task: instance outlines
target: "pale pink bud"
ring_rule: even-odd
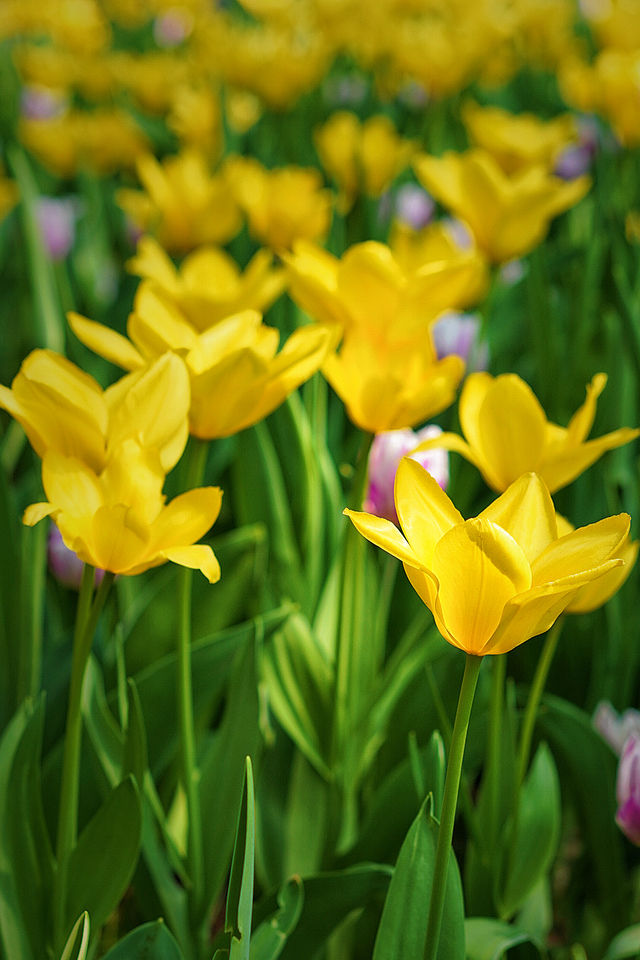
[[[443,431],[437,425],[429,425],[417,432],[410,429],[404,429],[377,434],[371,447],[368,466],[368,488],[363,510],[398,523],[394,500],[394,486],[396,472],[401,459],[422,442],[437,436]],[[432,475],[444,490],[447,486],[449,477],[448,452],[442,449],[435,449],[410,455]]]
[[[489,354],[487,342],[480,339],[481,321],[477,315],[449,311],[438,318],[432,329],[434,344],[439,359],[452,355],[460,356],[465,362],[468,372],[488,370]]]
[[[593,152],[589,146],[581,144],[574,144],[568,146],[562,150],[555,163],[554,174],[564,180],[572,180],[587,173],[590,169],[593,156]]]
[[[178,8],[170,8],[155,19],[153,25],[153,33],[156,43],[159,47],[168,48],[179,46],[192,33],[193,23],[192,18],[188,11]]]
[[[627,838],[636,845],[640,846],[640,736],[634,733],[629,736],[624,745],[618,769],[616,790],[617,794],[618,808],[616,815],[616,822]]]
[[[37,86],[25,86],[21,93],[21,113],[28,120],[45,120],[61,115],[66,109],[68,105],[68,100],[65,94],[59,91],[45,87]]]
[[[605,740],[619,757],[621,754],[625,743],[632,734],[640,738],[640,711],[630,708],[619,715],[608,701],[601,701],[597,706],[592,719],[592,724],[599,734]]]
[[[55,261],[63,260],[72,248],[75,237],[75,227],[79,209],[78,201],[73,197],[56,198],[41,196],[37,203],[37,217],[45,247],[50,258]]]
[[[398,188],[395,198],[395,214],[400,221],[415,230],[423,229],[432,219],[435,209],[435,203],[429,194],[418,185],[407,183]]]
[[[69,549],[64,543],[60,532],[55,524],[51,523],[49,530],[47,546],[47,553],[49,569],[54,577],[62,586],[72,589],[79,590],[82,578],[82,574],[84,565],[76,553]],[[96,569],[95,574],[95,583],[99,585],[104,575],[104,570]]]

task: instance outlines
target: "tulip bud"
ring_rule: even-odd
[[[566,147],[560,154],[556,161],[554,169],[555,175],[565,180],[572,180],[589,172],[592,163],[593,153],[591,149],[586,145],[580,144],[574,144]]]
[[[616,822],[627,838],[636,845],[640,846],[640,736],[634,733],[629,736],[625,743],[619,765],[617,779],[617,791],[618,809],[616,815]]]
[[[438,435],[443,431],[436,425],[430,425],[417,432],[410,429],[403,429],[376,434],[369,456],[368,473],[368,488],[363,510],[398,523],[394,500],[394,486],[396,472],[401,459],[422,442]],[[436,480],[441,487],[445,490],[449,480],[448,453],[440,448],[414,454],[412,458],[422,465]]]
[[[395,199],[395,215],[401,222],[415,230],[423,229],[432,219],[435,209],[435,202],[425,190],[414,184],[401,185],[397,191]]]
[[[75,226],[78,213],[78,203],[73,197],[56,198],[41,196],[38,201],[37,215],[41,233],[47,253],[52,260],[57,261],[63,260],[72,248],[75,237]]]
[[[176,7],[167,10],[155,19],[153,25],[153,35],[158,46],[164,48],[172,48],[178,46],[185,41],[192,31],[193,25],[191,15],[186,11]]]
[[[630,708],[619,715],[608,701],[600,701],[597,706],[592,719],[593,726],[604,740],[605,740],[619,757],[622,753],[624,745],[632,734],[640,738],[640,711]]]
[[[84,563],[77,555],[65,545],[57,526],[52,523],[49,530],[47,546],[47,553],[49,569],[54,577],[62,586],[72,589],[79,590],[81,582]],[[95,573],[95,582],[97,586],[104,576],[104,571],[97,569]]]
[[[481,319],[476,315],[449,311],[439,317],[433,327],[432,331],[435,348],[439,359],[451,355],[458,355],[466,362],[468,372],[487,370],[489,365],[489,357],[488,346],[485,341],[480,341],[480,333]]]

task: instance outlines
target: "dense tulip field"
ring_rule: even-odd
[[[640,1],[632,0],[3,0],[0,4],[0,257],[2,336],[0,363],[0,960],[631,960],[640,956],[640,585],[636,567],[640,513]]]

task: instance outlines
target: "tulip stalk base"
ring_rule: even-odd
[[[446,776],[442,808],[435,859],[424,953],[424,960],[435,960],[438,950],[446,888],[446,882],[462,767],[463,759],[470,716],[480,668],[483,658],[467,653],[464,674],[461,686],[452,736]]]

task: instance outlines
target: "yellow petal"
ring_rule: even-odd
[[[640,545],[639,541],[632,541],[628,538],[620,548],[616,551],[617,557],[625,561],[622,565],[615,567],[587,584],[578,591],[565,610],[570,613],[583,613],[590,612],[598,608],[608,601],[620,588],[628,578],[636,561]]]
[[[183,566],[201,571],[210,583],[215,583],[220,579],[221,573],[219,564],[211,547],[204,545],[192,545],[176,547],[161,551],[160,555],[169,560]]]
[[[144,279],[152,280],[174,295],[178,294],[180,286],[178,273],[169,257],[155,239],[150,236],[143,236],[138,243],[135,256],[128,261],[126,265],[128,271]]]
[[[422,564],[396,526],[389,520],[366,513],[346,509],[342,512],[350,518],[356,528],[367,540],[399,559],[407,565],[420,569]]]
[[[479,469],[484,470],[484,465],[476,453],[461,437],[456,434],[444,432],[436,437],[424,441],[417,446],[411,453],[416,453],[434,449],[442,449],[460,454],[471,463]]]
[[[207,533],[218,517],[222,500],[222,490],[217,487],[205,487],[188,491],[174,498],[162,511],[154,523],[152,529],[152,541],[155,549],[162,550],[180,546],[191,545]]]
[[[508,532],[520,546],[531,564],[551,542],[557,540],[557,528],[555,510],[549,493],[543,481],[535,474],[530,473],[524,475],[509,486],[507,490],[478,516],[497,524]]]
[[[546,632],[565,609],[576,591],[574,586],[559,587],[555,585],[534,588],[508,601],[505,606],[500,624],[482,651],[483,654],[505,654],[530,638]]]
[[[628,535],[631,520],[627,514],[619,514],[578,529],[560,538],[548,546],[532,565],[533,580],[534,586],[550,584],[581,574],[587,581],[599,575],[599,567],[614,556]]]
[[[368,330],[380,327],[384,328],[397,321],[400,302],[400,293],[403,282],[403,275],[387,245],[370,241],[352,246],[344,256],[339,266],[337,279],[338,293],[346,307],[352,321]]]
[[[483,519],[474,519],[452,527],[437,544],[434,551],[432,570],[439,583],[438,600],[445,625],[460,647],[470,654],[481,655],[484,647],[499,625],[506,603],[516,595],[528,589],[531,583],[531,570],[524,553],[507,532]]]
[[[52,449],[45,454],[42,466],[42,481],[49,502],[59,509],[76,517],[90,517],[104,502],[101,486],[94,472],[84,463],[76,458],[66,457]]]
[[[74,312],[68,312],[67,317],[70,326],[77,338],[87,347],[102,357],[126,370],[135,370],[144,364],[144,359],[130,340],[113,330],[103,325],[90,320]]]
[[[482,458],[491,470],[489,479],[496,490],[503,490],[523,473],[536,470],[541,460],[545,438],[546,416],[537,399],[528,385],[516,375],[506,374],[495,379],[487,391],[478,414],[478,429],[480,437],[480,451]]]
[[[105,506],[96,511],[90,524],[90,539],[86,542],[92,553],[92,562],[94,566],[116,573],[127,573],[134,568],[139,572],[152,564],[151,558],[149,563],[141,568],[141,564],[149,556],[147,540],[142,536],[140,529],[135,529],[128,521],[128,508],[124,505],[120,504],[113,506]]]
[[[193,371],[191,380],[192,398],[190,413],[190,429],[193,434],[203,439],[212,439],[231,435],[241,429],[241,424],[249,423],[264,388],[267,366],[263,358],[249,347],[233,352],[199,374]],[[190,354],[186,359],[189,366],[191,359]]]
[[[170,350],[186,352],[195,346],[198,335],[177,307],[164,296],[160,290],[148,281],[143,281],[138,288],[134,302],[134,310],[128,321],[128,335],[146,358],[154,358]]]
[[[397,512],[402,529],[412,550],[426,568],[430,569],[436,544],[451,527],[463,523],[463,518],[449,498],[429,472],[413,459],[405,457],[400,462],[396,474],[394,495]]]
[[[461,393],[459,405],[459,417],[462,430],[475,456],[480,455],[482,447],[482,440],[480,428],[480,411],[488,391],[493,383],[493,379],[487,372],[471,373],[466,379]],[[464,455],[463,450],[457,450]]]
[[[109,449],[115,448],[128,437],[135,439],[141,446],[157,449],[163,469],[167,472],[176,464],[182,453],[188,437],[188,415],[190,404],[190,391],[189,376],[184,361],[172,353],[166,353],[150,365],[123,378],[104,393],[110,412],[109,435]]]
[[[573,443],[580,443],[586,439],[592,427],[596,411],[597,400],[607,384],[607,376],[602,372],[593,377],[591,382],[586,389],[587,396],[584,403],[573,416],[568,427],[568,442]]]
[[[41,502],[30,505],[25,509],[22,520],[23,523],[28,526],[34,526],[44,518],[54,513],[56,509],[56,505],[46,502]]]
[[[578,445],[561,449],[555,447],[544,456],[538,467],[538,471],[545,481],[551,493],[565,486],[578,476],[598,459],[607,451],[628,443],[640,435],[640,430],[629,428],[621,428],[606,435]]]
[[[414,568],[405,563],[403,566],[408,579],[414,589],[423,602],[433,614],[436,626],[442,637],[458,649],[465,649],[449,631],[443,619],[441,607],[438,601],[439,584],[435,576],[427,571],[422,571]]]

